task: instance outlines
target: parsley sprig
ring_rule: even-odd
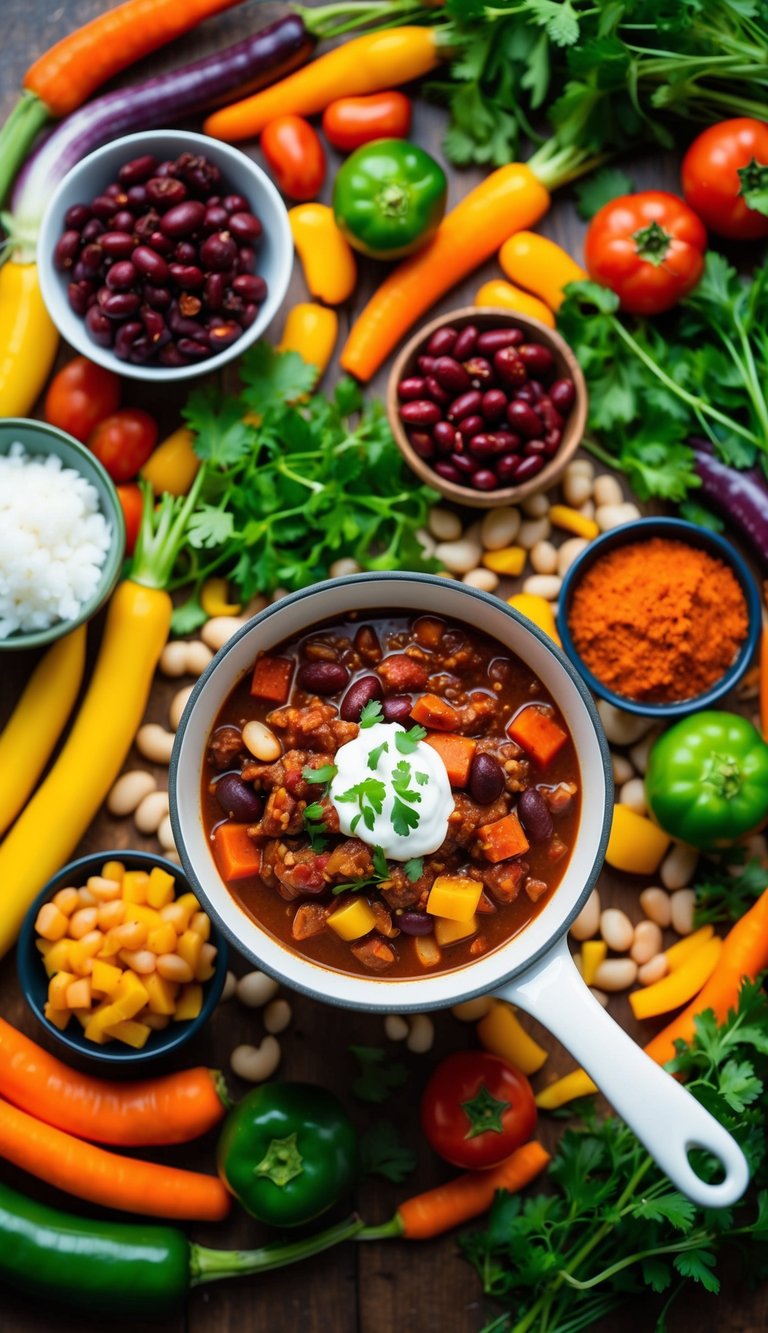
[[[306,764],[302,770],[302,778],[310,784],[322,784],[325,789],[321,796],[321,800],[317,800],[307,805],[303,813],[304,827],[309,837],[311,846],[314,851],[322,851],[327,845],[327,831],[325,823],[325,809],[321,802],[327,795],[330,784],[337,771],[337,766],[333,764],[327,764],[315,769]]]
[[[367,778],[351,787],[343,793],[336,795],[335,799],[337,803],[353,803],[358,805],[358,812],[353,818],[350,824],[350,829],[353,834],[362,820],[365,826],[369,831],[373,831],[375,823],[375,816],[382,814],[383,806],[386,795],[386,785],[379,779],[373,777]]]

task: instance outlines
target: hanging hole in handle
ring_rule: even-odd
[[[722,1161],[710,1150],[700,1145],[693,1143],[686,1146],[686,1155],[689,1166],[699,1180],[711,1185],[718,1185],[723,1183],[727,1176],[727,1170]]]

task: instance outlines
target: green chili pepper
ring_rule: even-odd
[[[424,150],[406,140],[382,139],[365,145],[352,153],[338,171],[334,185],[333,204],[336,221],[352,247],[373,258],[392,259],[408,254],[426,242],[437,228],[445,211],[447,184],[445,175],[439,164]]]
[[[278,1268],[327,1249],[360,1233],[364,1223],[355,1217],[315,1235],[290,1244],[245,1251],[218,1251],[192,1244],[180,1230],[170,1227],[79,1218],[28,1199],[0,1182],[0,1280],[30,1295],[88,1311],[157,1318],[182,1308],[191,1288],[211,1281]]]
[[[674,837],[703,850],[727,845],[759,826],[768,813],[768,747],[750,721],[738,715],[716,711],[704,711],[679,721],[658,739],[651,751],[645,782],[649,806],[661,827]]]
[[[356,1172],[356,1135],[353,1127],[335,1096],[326,1090],[309,1084],[286,1083],[260,1086],[252,1091],[227,1115],[218,1143],[218,1170],[223,1181],[250,1214],[263,1222],[278,1226],[297,1226],[309,1221],[328,1209],[352,1186]]]

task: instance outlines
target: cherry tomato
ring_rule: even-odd
[[[138,485],[134,483],[117,485],[116,489],[123,512],[126,529],[126,544],[125,553],[128,557],[133,554],[141,522],[143,505],[142,493]]]
[[[537,1111],[531,1088],[526,1076],[496,1056],[476,1050],[452,1054],[438,1066],[427,1084],[421,1102],[421,1122],[423,1131],[432,1148],[448,1162],[463,1169],[475,1170],[493,1167],[530,1139],[536,1122]]]
[[[372,141],[383,138],[407,138],[411,129],[412,105],[408,97],[397,91],[385,91],[367,96],[343,98],[331,103],[325,110],[322,120],[322,129],[327,139],[334,147],[343,152],[350,152]]]
[[[129,481],[136,475],[151,453],[158,438],[158,428],[153,418],[147,413],[139,409],[126,409],[114,413],[100,422],[88,440],[88,447],[103,465],[113,480],[117,482]]]
[[[736,118],[711,126],[695,139],[685,156],[682,166],[683,192],[689,205],[712,231],[721,236],[734,239],[758,239],[768,236],[768,217],[764,211],[768,188],[768,123],[748,118]],[[757,194],[763,198],[763,212],[750,205]]]
[[[47,422],[65,431],[84,443],[99,422],[118,409],[120,396],[120,379],[114,372],[96,365],[83,356],[77,356],[59,371],[52,380],[45,399],[44,414]]]
[[[623,310],[642,315],[652,315],[669,309],[697,285],[703,269],[707,238],[704,225],[684,201],[673,194],[661,191],[649,191],[618,197],[601,208],[590,223],[585,240],[585,261],[591,277],[617,293]]]
[[[293,115],[284,115],[268,123],[261,134],[260,145],[267,163],[281,192],[292,199],[306,201],[315,199],[321,190],[324,181],[326,168],[325,155],[319,136],[311,125],[301,117]]]

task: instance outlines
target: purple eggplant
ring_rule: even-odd
[[[762,472],[758,469],[738,471],[718,459],[709,441],[699,438],[689,440],[695,456],[695,470],[702,483],[696,494],[721,513],[753,549],[764,569],[768,571],[768,486]]]

